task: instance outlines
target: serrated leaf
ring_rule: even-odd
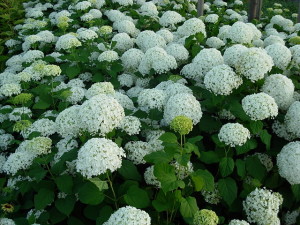
[[[237,197],[237,186],[235,180],[229,177],[223,179],[220,179],[218,182],[218,188],[221,196],[228,205],[230,206],[234,201]]]
[[[181,215],[185,218],[192,218],[194,215],[199,209],[197,205],[197,202],[195,198],[190,196],[186,198],[182,198],[180,206],[180,211]]]
[[[267,172],[265,167],[264,166],[260,161],[257,156],[253,156],[251,157],[247,157],[246,162],[246,167],[247,173],[253,177],[254,178],[259,179],[257,180],[262,181],[264,177],[265,177]]]
[[[107,190],[108,188],[108,186],[107,181],[103,181],[98,178],[89,178],[91,179],[87,179],[97,187],[99,191]]]
[[[67,175],[63,175],[58,177],[55,179],[55,182],[57,186],[60,191],[68,194],[72,193],[73,185],[73,180],[71,176]]]
[[[271,140],[272,136],[269,134],[267,130],[263,130],[260,134],[261,141],[266,145],[267,152],[268,150],[269,152],[271,145]]]
[[[78,75],[79,75],[81,71],[79,67],[77,66],[71,66],[67,68],[65,72],[66,74],[69,78],[69,79],[73,79],[74,78]]]
[[[90,205],[97,205],[101,203],[104,199],[104,195],[103,192],[99,191],[98,187],[94,184],[90,182],[88,182],[81,186],[78,193],[79,199],[82,203]]]
[[[167,163],[171,161],[173,157],[169,154],[165,152],[161,151],[156,151],[158,152],[154,152],[149,154],[144,157],[145,161],[149,163],[158,164],[163,163]]]
[[[122,165],[120,169],[118,169],[118,171],[124,179],[134,180],[141,181],[142,178],[140,174],[137,169],[137,168],[131,161],[127,160],[122,160]]]
[[[169,192],[165,194],[162,190],[160,190],[157,195],[155,199],[152,202],[153,207],[154,207],[157,212],[161,212],[169,210],[171,210],[172,207],[175,201],[175,198],[172,192]]]
[[[223,157],[225,158],[222,158],[219,164],[219,166],[222,177],[225,177],[229,175],[233,172],[234,168],[234,161],[233,159],[228,157]]]
[[[38,191],[38,192],[34,197],[34,201],[35,209],[40,210],[40,209],[44,209],[47,205],[52,203],[54,199],[54,192],[51,190],[44,188],[43,188]]]
[[[195,190],[197,191],[201,191],[202,189],[208,191],[213,191],[214,189],[214,178],[212,174],[207,170],[198,169],[198,170],[194,172],[190,175],[192,180],[194,184]]]
[[[243,154],[249,152],[249,151],[257,148],[257,143],[255,139],[249,139],[245,144],[241,146],[237,146],[235,147],[237,152],[237,155]]]
[[[149,196],[148,196],[147,192],[140,188],[136,186],[131,186],[124,197],[125,202],[129,205],[133,206],[137,208],[145,208],[149,206],[150,202]]]
[[[168,132],[167,132],[163,134],[159,137],[159,141],[160,140],[167,143],[177,143],[177,136],[175,134]]]
[[[76,198],[73,196],[66,196],[66,197],[61,199],[57,199],[55,202],[55,206],[58,210],[59,211],[65,215],[69,216],[73,210],[76,202]]]
[[[244,177],[246,174],[246,164],[244,160],[238,159],[237,159],[235,164],[236,164],[237,169],[237,173],[240,177]]]

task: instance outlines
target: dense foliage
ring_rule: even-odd
[[[15,26],[18,36],[5,42],[10,54],[4,72],[0,74],[0,157],[1,225],[54,224],[86,224],[123,225],[175,224],[212,225],[218,224],[245,225],[252,223],[260,225],[300,224],[300,92],[300,25],[293,22],[297,16],[278,4],[267,10],[260,22],[249,23],[243,2],[238,0],[225,2],[218,0],[205,2],[205,17],[197,18],[196,1],[184,0],[169,1],[117,0],[37,0],[24,3],[25,13],[24,23]]]

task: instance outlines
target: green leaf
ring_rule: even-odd
[[[175,197],[172,192],[169,192],[165,194],[162,190],[160,190],[157,195],[155,200],[152,201],[152,204],[155,209],[157,212],[161,212],[171,210],[172,207],[175,201]]]
[[[107,181],[103,181],[98,178],[89,178],[91,179],[87,179],[97,187],[99,191],[107,190],[108,188],[108,186]]]
[[[125,180],[134,180],[141,181],[142,178],[137,169],[137,168],[131,161],[127,160],[122,160],[122,166],[118,171]]]
[[[229,177],[223,179],[220,179],[218,182],[218,188],[221,196],[228,205],[230,206],[234,201],[237,197],[237,186],[235,180]]]
[[[73,185],[73,181],[71,176],[67,175],[63,175],[58,177],[55,179],[55,182],[57,186],[60,191],[65,193],[70,194],[72,193]]]
[[[38,191],[38,192],[34,197],[34,203],[35,207],[37,210],[44,209],[47,205],[52,203],[54,199],[54,192],[51,190],[44,188],[43,188]]]
[[[96,221],[96,225],[101,225],[108,220],[110,216],[114,211],[110,206],[107,205],[103,207],[100,210],[100,217],[98,217]]]
[[[180,206],[180,211],[181,215],[185,218],[192,218],[194,215],[199,209],[197,205],[197,202],[195,198],[190,196],[186,198],[182,198]]]
[[[100,203],[104,200],[104,195],[99,189],[96,185],[90,182],[87,182],[80,188],[78,193],[79,199],[82,203],[92,205],[96,205]]]
[[[41,166],[35,166],[35,167],[31,169],[28,171],[28,175],[33,178],[35,178],[36,181],[40,181],[41,180],[46,176],[47,172],[48,171],[44,170]]]
[[[244,177],[246,174],[246,164],[244,160],[238,159],[237,159],[235,164],[236,164],[237,169],[237,173],[240,177]]]
[[[146,162],[155,164],[166,163],[170,162],[172,160],[173,156],[163,151],[157,151],[152,153],[151,153],[145,156],[144,158]]]
[[[219,166],[222,177],[225,177],[229,175],[233,172],[234,168],[234,161],[233,159],[228,157],[225,157],[221,159]]]
[[[264,177],[265,177],[267,173],[266,168],[262,164],[258,158],[257,156],[250,156],[252,157],[247,157],[246,162],[246,167],[247,173],[253,177],[254,178],[259,179],[257,180],[262,181]]]
[[[241,104],[237,101],[233,101],[229,103],[231,104],[230,105],[229,109],[232,114],[238,118],[244,121],[251,121],[250,117],[247,115],[246,114],[243,109]]]
[[[196,136],[192,138],[188,138],[187,141],[188,142],[194,144],[195,144],[203,139],[203,136]]]
[[[294,196],[297,202],[298,201],[299,203],[300,199],[300,184],[295,184],[297,185],[291,185],[291,188]]]
[[[81,71],[79,67],[77,66],[69,66],[68,68],[67,66],[66,73],[65,71],[66,75],[70,78],[68,79],[72,79],[74,78],[78,75],[79,75]]]
[[[154,174],[161,183],[162,189],[165,193],[176,189],[179,187],[184,188],[184,182],[180,180],[181,181],[177,180],[177,178],[175,174],[175,170],[174,167],[166,163],[162,163],[160,164],[156,164],[154,167]]]
[[[195,36],[198,42],[201,43],[204,41],[205,37],[203,33],[199,32],[200,33],[196,33]]]
[[[250,130],[253,134],[257,134],[260,133],[260,132],[263,128],[263,123],[260,121],[250,121]]]
[[[145,208],[149,206],[150,202],[149,196],[148,196],[147,192],[140,188],[136,186],[131,186],[124,197],[125,202],[129,205],[133,206],[137,208]]]
[[[59,211],[65,215],[69,216],[73,210],[76,202],[76,198],[73,196],[66,196],[65,198],[61,199],[57,199],[55,202],[55,206],[58,210]]]
[[[271,140],[272,136],[269,134],[267,130],[263,130],[260,134],[261,141],[266,145],[267,152],[268,150],[269,152],[271,144]]]
[[[167,143],[177,143],[177,138],[175,134],[173,133],[167,132],[163,134],[162,134],[159,139],[160,140]]]
[[[255,139],[249,139],[245,144],[241,146],[237,146],[235,147],[237,152],[237,155],[239,155],[249,152],[249,151],[257,148],[257,143]]]
[[[47,109],[51,106],[51,102],[47,102],[42,100],[41,98],[38,102],[33,105],[33,109]]]
[[[201,191],[202,189],[208,191],[213,191],[214,189],[214,178],[212,174],[207,170],[198,169],[198,170],[194,172],[190,175],[195,187],[196,192],[197,191]]]
[[[214,151],[202,151],[201,154],[200,161],[205,162],[203,163],[209,164],[218,163],[220,160],[220,156]]]

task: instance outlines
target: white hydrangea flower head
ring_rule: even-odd
[[[119,128],[125,132],[129,135],[131,136],[134,135],[139,134],[141,128],[141,124],[140,119],[134,116],[125,116],[121,122],[119,126]]]
[[[258,80],[263,79],[266,73],[271,71],[272,68],[274,64],[272,58],[267,53],[264,49],[257,48],[253,47],[254,48],[249,48],[247,51],[242,54],[238,64],[236,65],[236,69],[238,73],[251,80],[251,82],[255,82]]]
[[[127,152],[127,158],[137,165],[141,164],[145,164],[147,162],[142,158],[147,155],[157,150],[152,147],[150,143],[141,141],[133,141],[126,143],[125,147],[124,147]]]
[[[111,82],[98,82],[96,83],[95,83],[86,91],[85,96],[88,99],[90,99],[95,96],[101,94],[106,94],[104,95],[113,94],[115,93],[114,87]]]
[[[115,61],[119,59],[118,53],[112,50],[109,50],[105,51],[99,55],[98,60],[100,62],[106,61],[107,62],[111,62]]]
[[[84,42],[87,41],[91,41],[97,38],[98,38],[98,34],[94,31],[90,29],[79,29],[81,30],[77,31],[78,37],[78,39]]]
[[[127,91],[126,93],[129,98],[134,98],[139,96],[139,93],[145,88],[143,88],[139,86],[135,86],[133,87],[128,90]]]
[[[216,95],[230,95],[234,89],[237,89],[243,82],[242,78],[235,73],[232,68],[225,64],[221,65],[219,65],[214,67],[205,75],[204,80],[204,84],[207,89],[212,92]]]
[[[234,67],[238,66],[240,57],[247,51],[247,47],[246,47],[243,45],[239,44],[235,44],[226,49],[223,56],[224,58],[224,62],[228,65]]]
[[[167,29],[161,29],[155,33],[163,37],[165,40],[167,44],[172,42],[174,40],[174,36],[173,33],[172,33]]]
[[[10,154],[8,157],[2,168],[2,169],[5,173],[10,175],[14,175],[20,170],[24,170],[28,169],[31,165],[36,155],[30,152],[24,151],[21,151]]]
[[[116,49],[122,52],[126,52],[125,51],[132,48],[134,44],[134,42],[127,33],[119,33],[115,35],[112,39],[112,41],[113,41],[117,42],[115,46]]]
[[[14,136],[10,134],[6,133],[2,133],[4,134],[0,134],[0,149],[3,150],[7,150],[9,146],[14,139]]]
[[[232,42],[236,43],[241,44],[251,43],[254,37],[253,31],[251,27],[247,24],[243,22],[239,21],[237,22],[235,22],[229,29],[227,35],[228,33],[228,38],[232,40]]]
[[[161,88],[161,86],[156,86],[156,90],[157,89],[165,90],[166,98],[167,101],[171,96],[177,95],[175,94],[180,94],[187,93],[192,95],[193,94],[192,90],[188,87],[182,84],[178,83],[173,83],[173,82],[166,86],[166,88]]]
[[[278,43],[276,43],[266,47],[265,49],[267,52],[272,58],[275,66],[279,68],[279,69],[286,70],[291,61],[292,55],[290,49],[283,45]]]
[[[1,218],[0,220],[0,224],[3,225],[16,225],[14,221],[12,219],[6,218]]]
[[[268,36],[268,37],[264,39],[264,47],[266,47],[270,45],[276,44],[280,44],[284,46],[285,46],[285,41],[280,37],[276,35],[272,35]]]
[[[73,87],[72,86],[70,90],[68,90],[72,93],[67,97],[66,101],[72,104],[76,104],[82,101],[85,96],[85,94],[86,90],[84,88],[76,86]]]
[[[32,111],[27,107],[21,107],[19,108],[14,108],[12,112],[9,115],[9,120],[14,121],[22,120],[22,116],[27,115],[25,116],[31,118],[32,116]]]
[[[210,23],[214,24],[218,22],[219,16],[216,14],[209,14],[205,17],[205,21],[206,23]]]
[[[76,105],[74,105],[64,110],[58,114],[55,121],[57,128],[57,132],[64,138],[69,136],[76,137],[80,134],[80,118],[78,114],[80,106]]]
[[[75,6],[75,8],[74,6],[75,10],[79,10],[82,11],[86,10],[93,5],[88,1],[80,1],[82,2],[78,2]]]
[[[148,49],[142,59],[138,69],[140,73],[144,75],[149,74],[151,69],[154,69],[154,71],[160,74],[165,73],[173,69],[177,69],[177,63],[175,58],[167,53],[163,48],[158,47],[154,47],[149,49]]]
[[[133,5],[133,0],[112,0],[113,3],[117,3],[121,5],[122,6],[126,6]]]
[[[117,22],[115,21],[125,20],[126,18],[126,17],[123,13],[118,10],[106,10],[104,14],[106,15],[111,22]]]
[[[92,138],[85,143],[80,149],[78,153],[78,157],[76,161],[76,171],[80,173],[83,176],[89,178],[103,174],[110,170],[110,172],[113,172],[120,168],[122,164],[122,157],[126,157],[124,150],[111,140],[103,138]]]
[[[280,122],[276,120],[272,125],[272,129],[273,131],[277,136],[282,138],[288,141],[291,141],[297,138],[297,134],[296,136],[295,134],[288,131],[285,123],[280,123]]]
[[[140,63],[141,62],[144,55],[144,54],[141,50],[134,48],[132,48],[128,50],[121,56],[121,59],[123,66],[126,71],[130,71],[135,72],[137,71]]]
[[[210,47],[210,48],[214,48],[219,49],[224,46],[225,46],[225,45],[224,41],[223,41],[217,37],[211,37],[206,40],[206,45]]]
[[[273,118],[277,116],[278,114],[278,107],[276,103],[274,98],[269,95],[265,93],[262,92],[260,93],[248,95],[242,99],[242,105],[243,109],[248,116],[254,121],[267,119],[268,118]]]
[[[299,210],[295,210],[291,212],[289,211],[285,214],[283,218],[284,222],[285,225],[291,225],[296,224],[297,220],[296,222],[298,215],[299,217],[300,213]]]
[[[4,171],[2,169],[3,166],[6,161],[7,157],[5,155],[1,154],[0,155],[0,173],[3,173]]]
[[[261,163],[262,164],[264,165],[267,171],[268,172],[272,170],[273,166],[272,158],[268,155],[264,153],[255,153],[254,156],[257,156]]]
[[[163,108],[165,104],[166,100],[166,95],[164,91],[156,89],[145,89],[140,92],[140,93],[137,101],[140,109],[144,111],[148,112],[152,109],[157,109],[161,111]]]
[[[80,126],[83,130],[88,131],[91,135],[97,134],[104,135],[110,132],[119,125],[125,116],[123,107],[119,104],[117,100],[109,96],[102,94],[93,97],[86,101],[81,105],[79,110],[78,115],[80,119]]]
[[[230,25],[224,25],[219,28],[219,32],[217,36],[219,38],[225,42],[229,35],[229,31],[231,27]]]
[[[215,66],[224,64],[224,60],[221,54],[221,52],[216,49],[212,48],[207,48],[209,49],[204,49],[199,52],[193,60],[192,62],[196,64],[203,69],[202,70],[202,71],[204,75],[211,70]]]
[[[161,185],[160,181],[158,181],[154,174],[154,167],[153,165],[149,167],[145,170],[144,177],[144,179],[146,183],[146,184],[156,186],[154,187],[160,188],[161,186]]]
[[[143,32],[139,33],[136,39],[136,43],[143,52],[145,52],[149,49],[155,47],[159,47],[163,48],[166,46],[166,42],[164,38],[161,36],[152,31],[148,30],[144,31],[141,31]]]
[[[231,220],[228,225],[250,225],[247,221],[234,219],[235,220]]]
[[[252,29],[253,35],[253,41],[256,40],[258,40],[262,38],[262,33],[259,28],[252,23],[245,23]],[[246,22],[247,21],[247,13],[245,10],[245,13],[246,17],[243,18],[246,18]]]
[[[115,92],[115,94],[111,95],[112,97],[118,101],[121,106],[125,109],[131,110],[135,110],[135,107],[133,101],[126,95],[119,92]]]
[[[204,25],[203,21],[197,18],[192,18],[190,19],[185,21],[177,30],[177,34],[181,37],[193,35],[197,33],[201,33],[205,36],[206,36],[205,23]]]
[[[295,68],[300,68],[300,45],[296,45],[292,47],[291,46],[290,50],[292,54],[292,62],[293,66],[297,67]]]
[[[33,62],[38,59],[44,58],[44,53],[42,51],[38,50],[30,50],[26,52],[23,56],[23,62],[29,63]]]
[[[129,87],[133,86],[135,78],[135,76],[130,74],[124,73],[118,76],[118,80],[120,84],[121,87]]]
[[[251,223],[257,223],[258,225],[279,224],[280,224],[279,220],[277,216],[278,212],[279,212],[279,208],[283,201],[283,200],[282,196],[278,193],[274,193],[271,191],[264,188],[258,189],[260,188],[256,188],[255,190],[251,192],[243,202],[243,208],[247,216],[247,220]]]
[[[300,122],[300,101],[294,101],[290,106],[285,116],[284,121],[286,126],[286,130],[294,135],[298,138],[300,137],[300,128],[299,130]]]
[[[172,43],[168,45],[165,50],[166,50],[167,53],[175,58],[177,62],[178,63],[180,64],[186,61],[189,57],[189,53],[187,49],[182,45],[174,43]]]
[[[132,36],[136,36],[137,29],[136,29],[135,25],[132,21],[128,20],[119,20],[115,22],[114,21],[113,28],[115,29],[120,33],[126,33]]]
[[[108,220],[102,225],[114,225],[118,224],[135,225],[151,225],[151,219],[148,213],[144,211],[131,206],[128,206],[120,208],[117,211],[112,214]]]
[[[201,194],[203,197],[205,201],[206,202],[210,204],[212,204],[216,205],[220,202],[222,198],[218,189],[218,187],[217,183],[215,183],[214,188],[214,190],[212,191],[201,190]]]
[[[64,49],[62,50],[67,50],[78,47],[82,45],[81,43],[74,35],[70,34],[66,34],[61,36],[60,36],[57,41],[55,47],[57,51]]]
[[[204,78],[204,74],[203,74],[201,65],[200,65],[196,63],[190,63],[185,65],[180,72],[180,74],[189,79],[198,80],[202,80]]]
[[[230,147],[241,146],[246,143],[247,140],[250,139],[250,131],[242,125],[238,123],[228,123],[224,125],[223,125],[220,130],[218,136],[219,139],[227,145],[228,145],[232,146]]]
[[[179,13],[178,13],[174,11],[165,11],[161,17],[160,16],[159,22],[161,26],[166,27],[173,27],[177,24],[185,20],[184,19]]]
[[[89,12],[89,14],[91,14],[95,20],[96,19],[102,18],[102,12],[100,10],[96,9],[91,9]]]
[[[139,9],[140,14],[144,16],[155,17],[157,17],[159,13],[155,4],[151,1],[152,2],[144,2]]]
[[[34,139],[28,140],[23,141],[16,150],[16,153],[19,152],[23,151],[28,153],[33,154],[36,156],[50,153],[51,151],[52,140],[50,138],[46,137],[35,137]]]
[[[196,125],[200,120],[202,116],[202,113],[200,104],[198,100],[191,94],[185,93],[181,93],[170,97],[165,106],[164,115],[164,119],[167,125],[169,125],[173,119],[177,116],[183,115],[191,119],[192,119],[194,125]]]
[[[42,119],[37,120],[26,129],[21,132],[21,133],[24,138],[28,138],[29,135],[33,132],[39,132],[41,136],[47,137],[55,133],[56,133],[57,130],[56,123],[51,120],[44,118]]]
[[[266,78],[261,90],[265,93],[271,96],[275,99],[276,104],[277,104],[279,109],[283,109],[284,110],[288,109],[288,108],[293,101],[294,90],[295,88],[293,83],[292,80],[285,76],[280,74],[272,74]]]

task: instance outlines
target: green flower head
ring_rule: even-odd
[[[289,41],[291,44],[296,45],[300,44],[300,36],[296,36],[291,38],[290,37]]]
[[[176,132],[177,132],[181,135],[185,135],[192,131],[193,127],[193,123],[191,119],[185,116],[181,115],[182,116],[177,116],[171,121],[170,125],[171,129],[172,129]]]
[[[28,128],[32,123],[28,120],[22,120],[18,121],[14,124],[13,129],[14,132],[19,132],[24,130]]]
[[[217,225],[219,221],[219,219],[215,212],[211,210],[205,209],[203,209],[195,213],[193,223],[195,225]]]
[[[177,82],[179,80],[184,79],[179,75],[170,75],[168,79],[169,80],[174,81],[172,82]]]
[[[22,93],[14,97],[10,100],[13,104],[24,104],[28,102],[32,99],[33,95],[29,93]]]

